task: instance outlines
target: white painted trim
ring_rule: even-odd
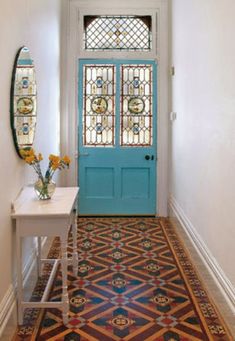
[[[0,303],[0,339],[2,335],[9,319],[16,305],[15,294],[14,288],[12,284],[11,284],[8,289],[5,295]]]
[[[158,215],[163,216],[167,216],[168,212],[167,208],[167,204],[169,189],[168,179],[169,149],[169,100],[169,57],[168,34],[168,1],[162,1],[159,8],[158,29],[157,36],[158,34],[158,74],[158,135],[157,146],[158,144],[157,157],[158,158],[157,165],[157,201]]]
[[[0,303],[0,339],[2,335],[10,317],[13,311],[16,306],[16,296],[17,286],[17,282],[15,279],[14,284],[10,284],[10,285],[5,295]],[[28,257],[23,269],[23,285],[24,287],[36,263],[36,246],[35,248]],[[42,241],[42,245],[46,245],[45,244],[47,237],[44,237]]]
[[[220,290],[231,309],[233,314],[235,315],[235,289],[223,271],[215,258],[196,230],[196,229],[188,218],[179,204],[172,195],[169,200],[169,206],[173,213],[193,244],[196,250],[212,276],[216,284]]]
[[[89,13],[95,14],[95,11],[102,13],[105,7],[106,14],[107,12],[116,14],[140,12],[141,9],[153,15],[158,15],[157,23],[158,27],[157,37],[158,41],[157,45],[157,49],[150,54],[138,55],[138,58],[151,59],[156,59],[158,64],[158,123],[157,178],[157,214],[163,216],[167,216],[168,176],[168,144],[169,127],[168,112],[169,65],[168,40],[168,0],[146,0],[145,2],[136,0],[118,0],[106,1],[100,0],[98,6],[96,0],[85,1],[81,0],[70,0],[67,4],[67,17],[63,20],[67,34],[63,33],[61,50],[65,54],[62,58],[63,62],[63,66],[61,96],[62,100],[61,105],[62,109],[61,114],[61,140],[62,152],[68,153],[71,157],[73,161],[71,165],[70,172],[66,172],[64,180],[64,185],[75,186],[77,185],[78,170],[76,157],[77,153],[78,139],[77,135],[78,129],[78,101],[77,97],[78,87],[78,69],[77,62],[79,58],[84,58],[84,54],[79,48],[80,45],[78,37],[82,37],[81,24],[79,20],[81,13]],[[134,58],[133,54],[122,54],[118,53],[114,58]],[[90,53],[88,58],[97,58],[97,53],[93,52],[92,57]],[[101,52],[98,58],[104,57]],[[89,55],[85,54],[87,59]]]

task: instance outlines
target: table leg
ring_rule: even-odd
[[[23,324],[23,313],[22,304],[21,306],[23,299],[23,289],[22,280],[23,282],[22,273],[22,255],[21,242],[21,238],[19,234],[18,228],[16,226],[16,246],[17,266],[17,302],[18,320],[18,324],[21,325]]]
[[[37,244],[38,248],[37,259],[37,267],[38,277],[41,277],[42,273],[41,264],[41,237],[37,237]]]
[[[78,270],[78,260],[77,243],[77,223],[76,218],[77,220],[76,211],[74,211],[73,218],[72,228],[73,238],[73,260],[72,262],[73,266],[73,270],[74,276],[77,276]]]
[[[67,251],[67,236],[62,238],[61,239],[61,246],[62,256],[61,260],[62,266],[62,311],[63,323],[66,325],[68,322],[69,302],[67,286],[67,272],[68,268]]]

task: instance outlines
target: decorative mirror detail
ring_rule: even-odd
[[[22,149],[27,149],[32,147],[34,139],[36,126],[36,116],[37,110],[36,99],[37,91],[36,87],[35,70],[33,62],[30,56],[29,49],[26,47],[21,47],[16,55],[12,77],[10,105],[11,123],[15,147],[18,154],[21,158],[20,151]]]

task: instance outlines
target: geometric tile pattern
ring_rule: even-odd
[[[60,309],[46,309],[44,312],[29,308],[25,313],[24,324],[19,330],[14,340],[33,340],[44,341],[48,340],[87,341],[111,341],[115,340],[124,341],[186,341],[209,340],[232,341],[233,339],[225,324],[207,294],[196,272],[186,251],[169,221],[163,218],[78,218],[78,243],[79,267],[77,276],[74,276],[71,268],[68,269],[68,286],[70,303],[69,322],[67,326],[63,326],[61,313]],[[50,300],[59,300],[61,293],[61,273],[59,269],[51,293]],[[41,292],[49,270],[49,265],[44,268],[44,277],[39,281],[34,293],[33,299],[37,299]],[[53,243],[49,256],[53,258],[59,255],[59,242],[57,237]],[[72,236],[69,240],[68,252],[72,255]]]

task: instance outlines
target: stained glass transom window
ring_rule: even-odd
[[[88,65],[84,66],[84,76],[83,111],[83,144],[87,146],[110,146],[114,145],[115,105],[115,69],[114,65],[99,65]]]
[[[123,146],[148,146],[152,145],[152,72],[152,65],[135,65],[122,65],[121,73],[122,77],[121,85],[121,125],[120,144]]]
[[[136,50],[147,51],[151,50],[151,16],[84,16],[84,36],[85,50],[129,50],[127,51]]]

